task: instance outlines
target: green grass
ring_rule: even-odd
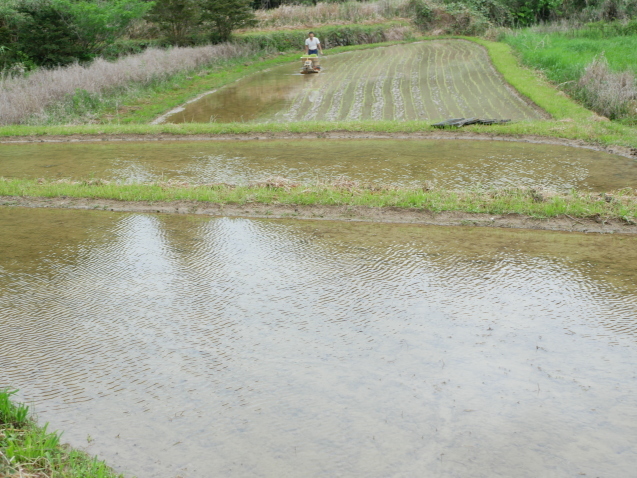
[[[460,211],[472,213],[507,214],[512,213],[540,217],[553,217],[567,214],[574,217],[599,216],[633,221],[637,214],[637,197],[629,190],[606,194],[573,191],[561,194],[520,188],[494,189],[478,188],[466,191],[431,190],[363,185],[353,182],[295,184],[284,180],[276,182],[239,186],[223,184],[191,185],[175,182],[160,183],[118,184],[100,180],[80,181],[61,181],[0,179],[0,196],[57,198],[62,197],[156,202],[191,201],[221,204],[266,204],[387,207],[412,208],[436,212],[449,211]]]
[[[29,415],[29,408],[23,404],[12,402],[11,397],[15,392],[6,390],[0,390],[0,477],[23,477],[90,478],[116,478],[122,476],[116,474],[103,462],[89,456],[85,453],[62,445],[60,439],[60,434],[47,431],[47,426],[39,427]]]
[[[399,133],[438,132],[429,122],[421,121],[402,122],[398,121],[357,121],[355,122],[313,122],[252,124],[248,123],[193,123],[150,125],[146,124],[110,125],[42,126],[8,126],[0,128],[0,137],[32,137],[36,139],[48,136],[95,135],[120,135],[124,134],[137,135],[172,135],[176,136],[234,134],[243,135],[277,133],[283,134],[308,133],[319,135],[323,133],[334,132]],[[531,135],[578,140],[601,145],[619,145],[637,148],[637,129],[612,122],[578,121],[569,121],[563,122],[557,121],[532,121],[492,126],[473,126],[462,128],[457,134],[472,132],[495,136],[518,136]]]
[[[607,59],[612,70],[617,71],[631,70],[637,74],[637,35],[609,36],[594,38],[576,36],[576,32],[570,33],[542,33],[531,30],[527,30],[516,34],[505,36],[504,41],[515,48],[520,54],[522,60],[526,64],[542,70],[550,80],[559,83],[579,78],[585,66],[589,64],[597,56],[604,54]]]

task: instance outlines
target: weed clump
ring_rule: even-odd
[[[577,83],[585,102],[596,112],[611,119],[616,119],[635,115],[636,109],[637,91],[634,72],[630,71],[612,72],[606,57],[602,54],[586,67],[583,74]]]
[[[61,444],[60,439],[60,434],[53,432],[48,432],[46,425],[40,428],[29,415],[29,407],[20,403],[14,403],[11,399],[15,391],[0,389],[0,476],[9,478],[30,477],[47,478],[51,477],[70,478],[123,478],[116,474],[102,462],[90,457],[81,451],[75,450]]]

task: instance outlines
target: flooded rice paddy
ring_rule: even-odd
[[[62,178],[85,179],[92,177],[123,182],[158,181],[172,179],[190,182],[220,182],[238,184],[278,176],[298,181],[339,178],[404,186],[419,186],[429,181],[438,187],[454,189],[479,185],[493,187],[522,186],[541,186],[558,190],[573,188],[604,191],[637,185],[637,160],[585,149],[552,145],[493,141],[425,140],[267,140],[234,142],[124,142],[33,144],[1,144],[0,177],[15,178]]]
[[[189,104],[165,119],[168,123],[200,122],[269,122],[379,120],[435,120],[464,117],[498,118],[516,120],[540,119],[543,114],[528,104],[504,82],[492,65],[485,49],[475,43],[458,40],[437,40],[418,43],[329,55],[321,59],[323,70],[319,75],[299,75],[300,62],[282,65],[247,77]]]
[[[104,458],[118,470],[140,477],[284,476],[452,476],[473,477],[632,476],[637,465],[637,342],[637,237],[465,228],[215,218],[0,208],[0,383],[21,388],[21,397],[33,403],[42,420],[63,431],[66,440]]]

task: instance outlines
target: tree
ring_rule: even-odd
[[[92,59],[122,34],[133,20],[142,17],[154,4],[140,0],[1,0],[7,2],[0,6],[0,45],[5,47],[4,57],[10,52],[11,61],[22,64],[29,68],[36,66],[44,66],[49,67],[68,64],[77,61],[87,61]]]
[[[232,31],[238,28],[244,28],[256,25],[257,21],[251,6],[251,0],[200,0],[200,4],[202,9],[202,20],[209,22],[213,28],[210,36],[213,41],[221,42],[229,40]]]
[[[166,36],[171,43],[179,45],[184,45],[189,43],[188,38],[199,24],[201,19],[197,0],[156,0],[154,7],[150,11],[147,17],[151,22],[155,23]]]
[[[91,59],[90,53],[77,41],[77,34],[69,18],[65,18],[63,14],[51,2],[43,1],[41,2],[24,2],[18,6],[16,10],[22,16],[17,28],[18,40],[14,46],[28,57],[29,61],[36,65],[50,67],[68,64],[78,60],[83,61]]]
[[[84,48],[93,53],[99,53],[102,47],[112,43],[121,36],[133,20],[143,17],[153,6],[154,2],[149,2],[142,0],[51,0],[52,4],[61,12],[76,33],[79,42]]]

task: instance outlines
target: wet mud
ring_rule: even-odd
[[[437,213],[415,209],[393,207],[377,208],[362,206],[343,206],[263,204],[217,204],[188,201],[153,202],[141,201],[127,201],[79,198],[57,198],[0,196],[0,206],[12,207],[69,209],[168,214],[181,214],[226,217],[298,219],[380,223],[505,228],[608,234],[637,234],[637,225],[622,220],[597,217],[591,218],[577,218],[570,216],[562,216],[547,218],[539,218],[516,214],[487,214],[450,211]]]

